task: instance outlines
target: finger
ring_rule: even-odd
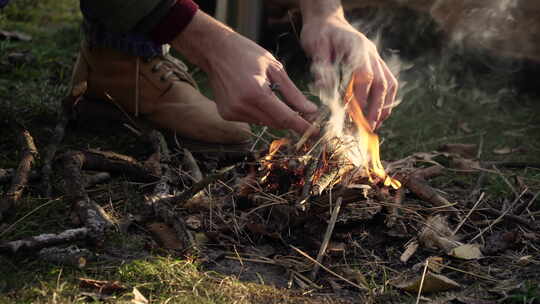
[[[268,126],[273,128],[277,127],[273,123],[272,119],[257,107],[255,105],[256,100],[241,104],[239,103],[228,104],[227,107],[218,105],[218,110],[223,119],[230,121],[240,121],[245,122],[251,124]]]
[[[369,95],[373,81],[374,77],[372,68],[370,65],[366,65],[355,72],[354,79],[354,94],[358,103],[362,109],[367,110],[368,101]]]
[[[384,121],[389,117],[392,111],[394,103],[396,98],[397,92],[399,86],[396,78],[387,66],[387,65],[382,62],[381,64],[384,70],[387,83],[388,87],[387,88],[387,93],[385,97],[384,105],[378,122],[375,128],[379,128]]]
[[[256,104],[257,108],[265,114],[267,118],[271,120],[270,124],[279,129],[290,129],[300,134],[302,134],[312,125],[278,98],[268,89],[269,93],[257,100]]]
[[[373,63],[373,68],[375,77],[369,94],[368,106],[367,117],[366,117],[369,124],[372,128],[373,131],[378,123],[380,119],[384,105],[387,93],[388,87],[385,77],[385,73],[381,65],[377,59]]]
[[[316,112],[319,108],[317,106],[306,98],[291,80],[283,68],[277,70],[275,68],[269,69],[268,76],[271,83],[279,85],[277,89],[283,97],[283,101],[294,109],[303,113],[307,114]]]

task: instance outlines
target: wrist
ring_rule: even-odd
[[[234,34],[233,30],[201,11],[199,9],[184,31],[174,38],[171,44],[173,48],[181,53],[192,63],[196,65],[206,72],[210,71],[212,63],[215,59],[215,51],[224,44],[225,39]]]
[[[304,24],[314,22],[319,22],[319,21],[331,18],[340,18],[344,19],[344,13],[342,5],[340,0],[300,0],[300,8]]]

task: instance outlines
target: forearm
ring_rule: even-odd
[[[341,4],[341,0],[299,0],[299,4],[303,19],[304,19],[304,23],[309,22],[312,20],[319,20],[337,16],[338,17],[344,17],[344,13],[343,8]]]
[[[219,48],[228,37],[234,34],[233,30],[203,12],[199,10],[185,29],[171,42],[171,46],[176,50],[183,54],[189,61],[198,66],[206,72],[210,72],[212,66],[212,62],[215,58],[214,54],[219,53]]]

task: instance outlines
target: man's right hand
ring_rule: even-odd
[[[290,129],[302,134],[310,127],[310,123],[303,118],[301,114],[314,114],[318,108],[304,96],[289,78],[281,63],[277,60],[266,50],[200,11],[198,11],[191,22],[182,33],[173,40],[172,46],[186,56],[188,60],[197,65],[208,74],[219,112],[225,120],[243,121],[254,124],[264,125],[279,129]],[[272,90],[271,85],[282,94],[283,100],[279,99]]]

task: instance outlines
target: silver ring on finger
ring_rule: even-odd
[[[269,82],[269,86],[272,91],[275,92],[279,91],[280,85],[279,83],[273,82]]]

